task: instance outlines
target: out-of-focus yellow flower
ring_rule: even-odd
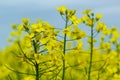
[[[82,21],[85,21],[89,18],[86,16],[82,16],[81,20],[82,18]]]
[[[92,11],[90,9],[87,9],[81,13],[85,14],[88,14]]]
[[[91,37],[88,37],[88,43],[91,44]],[[96,43],[98,41],[95,39],[93,39],[93,43]]]
[[[16,29],[18,27],[14,24],[11,25],[12,29]]]
[[[96,19],[100,19],[104,16],[103,15],[99,13],[99,14],[96,15]]]
[[[41,34],[39,34],[35,36],[35,39],[39,41],[41,38]]]
[[[111,29],[107,29],[103,31],[103,34],[106,35],[110,35],[111,33]]]
[[[78,28],[79,27],[75,26],[74,27],[73,31],[71,31],[70,38],[73,39],[80,39],[86,37],[86,33]]]
[[[91,19],[87,16],[83,16],[81,19],[83,23],[84,21],[87,26],[91,26],[93,23],[92,19]]]
[[[76,20],[78,18],[74,15],[70,17],[70,19],[72,22]]]
[[[105,37],[106,36],[102,36],[100,37],[101,41],[104,41]]]
[[[31,25],[32,29],[31,30],[32,32],[36,32],[40,33],[40,32],[45,30],[42,25],[42,23],[37,23],[39,24],[33,24]]]
[[[112,31],[113,36],[117,38],[120,37],[120,33],[118,31],[114,31],[113,33]]]
[[[77,25],[78,24],[82,22],[82,19],[81,18],[79,19],[74,15],[69,18],[73,24]]]
[[[120,80],[120,74],[114,74],[114,80]]]
[[[107,69],[110,73],[114,73],[118,71],[117,70],[116,66],[113,66],[111,65],[107,67]]]
[[[42,54],[35,53],[34,55],[35,59],[37,62],[38,63],[39,63],[42,56],[40,55]]]
[[[115,59],[117,55],[117,52],[115,50],[111,50],[109,54],[109,58],[111,59]]]
[[[32,35],[26,34],[23,39],[23,43],[25,43],[25,46],[29,48],[32,47],[32,40],[31,39]]]
[[[116,27],[114,27],[110,30],[113,32],[118,30],[118,28]]]
[[[111,44],[107,42],[106,43],[102,43],[101,46],[102,49],[105,49],[109,50],[111,48]]]
[[[5,66],[1,66],[1,63],[0,65],[0,76],[1,74],[0,80],[4,80],[2,79],[7,76],[9,73],[10,75],[10,70],[8,70]]]
[[[10,36],[12,37],[16,36],[20,36],[21,34],[21,32],[19,31],[13,31],[15,32],[11,32]]]
[[[66,36],[70,36],[70,32],[72,27],[70,26],[68,26],[68,27],[64,29],[62,33],[68,35]]]
[[[70,19],[70,17],[75,15],[76,11],[77,10],[71,10],[67,9],[66,11],[67,17],[69,17]]]
[[[106,26],[105,23],[101,22],[98,22],[96,27],[96,31],[99,32],[102,30],[102,31],[106,30]]]
[[[22,22],[27,25],[30,20],[30,18],[24,18],[23,17]]]
[[[117,39],[116,37],[112,37],[111,39],[110,37],[110,42],[114,43],[118,40]]]
[[[18,28],[19,31],[25,30],[24,29],[23,25],[19,25]]]
[[[48,38],[41,38],[40,41],[42,44],[46,44],[49,40]]]
[[[67,9],[66,6],[62,6],[56,9],[60,12],[60,13],[62,16]]]
[[[24,80],[34,80],[36,79],[32,76],[28,76],[23,79]]]
[[[34,37],[34,33],[32,33],[28,35],[30,36],[28,37],[33,38]]]
[[[80,40],[77,46],[78,51],[79,50],[83,48],[83,44]]]

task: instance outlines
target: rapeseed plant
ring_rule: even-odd
[[[120,36],[120,33],[116,27],[111,28],[107,28],[107,25],[103,22],[101,20],[103,16],[103,15],[99,13],[95,15],[89,8],[82,12],[83,16],[81,17],[77,17],[76,15],[77,11],[69,9],[65,6],[60,6],[62,7],[57,8],[57,10],[65,23],[64,26],[66,26],[62,29],[60,29],[56,28],[47,22],[45,22],[41,20],[39,20],[35,23],[30,23],[30,19],[28,18],[23,18],[22,20],[22,24],[12,24],[13,32],[11,32],[9,40],[11,44],[2,51],[0,51],[0,57],[1,55],[0,64],[0,79],[3,80],[83,80],[119,80],[120,78],[120,62],[119,64],[120,58],[120,44],[119,40]],[[83,31],[81,27],[78,26],[82,24],[89,27],[85,27],[90,29],[90,34],[89,34],[85,31]],[[99,34],[97,33],[101,33],[100,37],[100,41],[96,38],[96,34]],[[86,49],[84,47],[85,43],[89,44]],[[97,42],[101,43],[97,46],[99,47],[94,46]],[[82,41],[85,40],[87,41]]]

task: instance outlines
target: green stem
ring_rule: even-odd
[[[120,55],[119,44],[116,43],[117,53],[117,57],[119,61]],[[117,66],[118,72],[117,70],[118,74],[120,74],[120,70],[119,67],[120,65],[118,63]]]
[[[62,76],[62,80],[65,80],[65,59],[63,59],[63,71]],[[64,39],[64,44],[63,55],[65,55],[66,51],[66,37],[67,37],[65,32]],[[65,23],[66,21],[65,28],[67,28],[68,24],[68,19],[66,15],[66,19]]]
[[[9,74],[8,76],[9,80],[12,80],[11,76]]]
[[[91,30],[91,45],[90,49],[91,47],[90,58],[89,66],[88,75],[88,80],[91,80],[91,75],[90,77],[91,73],[92,63],[93,51],[93,45],[94,47],[93,42],[93,27],[94,25],[92,23]]]
[[[36,73],[36,80],[39,80],[39,64],[36,63],[35,67]]]
[[[39,65],[36,61],[34,66],[35,66],[36,77],[36,80],[39,80]],[[33,41],[33,45],[35,54],[37,54],[37,52],[36,43],[34,39]]]

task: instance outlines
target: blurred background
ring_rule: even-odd
[[[0,0],[0,49],[2,49],[6,46],[9,45],[7,41],[8,38],[10,33],[12,30],[10,26],[14,23],[16,24],[20,24],[22,18],[30,18],[31,21],[29,22],[35,22],[37,18],[38,19],[41,19],[48,22],[52,25],[59,28],[64,27],[64,23],[62,23],[63,21],[60,16],[56,9],[56,8],[62,6],[60,5],[64,5],[70,9],[76,9],[79,16],[82,16],[81,13],[83,10],[88,9],[92,9],[93,12],[97,13],[101,13],[103,14],[103,18],[102,21],[104,21],[107,25],[107,27],[119,26],[118,27],[120,31],[120,0]]]

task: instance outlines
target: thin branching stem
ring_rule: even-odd
[[[63,71],[62,76],[62,80],[65,80],[65,59],[63,59]],[[65,32],[64,37],[64,44],[63,55],[65,55],[66,51],[66,39],[67,37]],[[65,28],[67,28],[68,24],[68,18],[66,14]]]
[[[38,65],[37,61],[35,61],[35,66],[36,78],[35,80],[39,80],[39,63]],[[38,44],[34,41],[36,40],[33,40],[33,46],[35,54],[37,54],[37,49],[36,44]]]
[[[12,80],[11,76],[9,75],[8,74],[8,79],[11,80]]]
[[[16,73],[28,75],[36,75],[34,74],[26,73],[15,70],[10,68],[6,65],[5,66],[6,68]]]
[[[91,75],[92,63],[93,51],[93,47],[94,47],[93,43],[93,39],[94,33],[93,34],[94,29],[93,28],[94,26],[93,19],[92,19],[91,32],[91,38],[90,51],[90,58],[89,65],[88,76],[88,80],[91,80]]]
[[[31,59],[26,56],[22,48],[20,42],[18,41],[18,45],[25,58],[31,62],[31,63],[28,62],[27,60],[27,63],[31,64],[31,65],[35,65],[35,63]],[[32,64],[31,63],[32,63]]]

